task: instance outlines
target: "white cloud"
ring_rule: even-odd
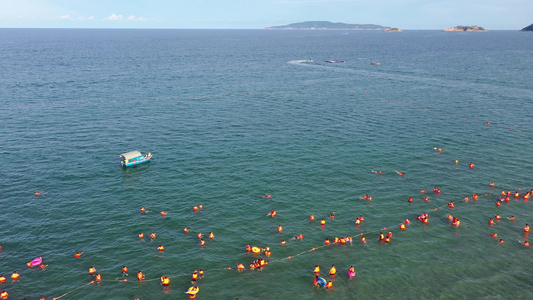
[[[126,19],[129,21],[140,21],[142,22],[145,21],[149,20],[143,17],[137,17],[133,15],[130,16]]]
[[[118,15],[114,13],[109,16],[110,17],[104,18],[104,20],[109,21],[122,21],[124,20],[124,16],[122,15]]]
[[[71,16],[67,14],[59,17],[60,20],[77,21],[93,21],[94,19],[94,17],[92,16],[88,17],[80,16],[76,18]]]
[[[144,17],[136,17],[135,15],[131,15],[127,17],[121,14],[116,14],[114,13],[112,14],[106,18],[103,19],[106,21],[124,21],[139,22],[143,22],[148,21],[150,20]]]

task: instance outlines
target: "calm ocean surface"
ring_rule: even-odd
[[[533,34],[508,31],[475,32],[407,31],[399,33],[365,31],[172,30],[112,30],[0,29],[0,155],[4,158],[0,175],[0,273],[8,278],[0,288],[9,292],[9,299],[53,299],[186,299],[193,270],[205,269],[197,299],[533,299],[533,249],[523,246],[525,223],[533,224],[532,200],[524,202],[522,195],[533,188],[533,87]],[[153,153],[152,162],[125,170],[120,166],[119,154],[134,150]],[[313,286],[313,266],[320,265],[327,281],[329,266],[336,265],[338,272],[331,291]],[[325,238],[354,236],[353,244],[323,246]],[[245,245],[271,247],[272,256],[247,254]],[[502,190],[520,193],[520,198],[495,206]],[[270,262],[262,271],[250,271],[248,265],[259,257]],[[94,265],[104,281],[92,286],[88,269]],[[29,268],[25,263],[41,255],[47,269]],[[379,231],[393,231],[391,244],[378,243]],[[216,234],[200,247],[197,232]],[[459,228],[449,226],[448,213],[462,220]],[[160,286],[159,276],[171,277],[170,288]],[[415,218],[426,211],[430,222],[424,225]],[[147,279],[140,285],[134,277],[142,269]],[[125,283],[120,269],[125,265],[131,270]],[[346,273],[352,265],[358,276],[350,281]],[[407,218],[412,221],[403,232],[397,226]],[[490,228],[488,223],[497,213],[503,217]],[[22,275],[16,283],[9,278],[14,270]],[[154,241],[136,235],[158,233]],[[357,228],[354,221],[362,214],[366,220]],[[238,262],[247,266],[244,272],[235,271]],[[358,238],[362,232],[368,240],[365,246]],[[333,58],[347,63],[325,63]],[[277,218],[265,216],[276,209]],[[73,258],[76,251],[83,252],[82,258]],[[373,201],[359,199],[368,193]],[[289,239],[303,233],[303,240]],[[324,218],[327,223],[322,229],[319,220]],[[204,209],[192,211],[200,203]],[[165,245],[163,254],[156,248]]]

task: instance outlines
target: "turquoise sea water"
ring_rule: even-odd
[[[532,249],[523,246],[525,223],[533,224],[532,200],[515,199],[495,207],[501,190],[524,193],[533,189],[532,179],[533,36],[527,33],[504,31],[461,33],[433,31],[407,31],[399,33],[364,31],[173,30],[63,30],[1,29],[0,34],[0,62],[3,67],[0,88],[0,153],[4,159],[0,179],[1,230],[0,273],[9,279],[0,288],[8,291],[11,299],[52,299],[185,299],[193,270],[205,269],[197,299],[475,299],[532,299]],[[134,150],[153,153],[152,162],[128,169],[120,167],[119,154]],[[314,265],[321,265],[323,278],[333,263],[339,272],[330,291],[312,285]],[[248,265],[258,257],[244,251],[246,244],[272,248],[263,271],[250,271]],[[354,244],[323,246],[325,238],[354,236]],[[25,263],[40,255],[48,266],[45,270],[28,268]],[[92,285],[88,270],[93,265],[101,274],[104,282]],[[378,243],[379,232],[393,231],[391,244]],[[216,234],[201,248],[196,233]],[[462,220],[459,228],[450,227],[448,213]],[[171,277],[170,288],[163,288],[158,282],[161,275]],[[416,221],[416,215],[430,213],[427,226]],[[139,232],[158,234],[155,240],[137,238]],[[412,222],[403,233],[397,226],[408,217]],[[358,277],[349,281],[346,271],[353,265]],[[130,269],[127,283],[120,274],[123,264]],[[147,277],[141,285],[134,276],[141,269]],[[503,217],[491,228],[487,222],[498,213]],[[362,214],[366,220],[357,228],[353,221]],[[9,278],[14,270],[22,275],[16,283]],[[235,270],[239,262],[248,268],[243,273]],[[360,232],[368,238],[366,246],[359,241]],[[347,61],[342,64],[325,63],[330,59]],[[277,218],[265,216],[274,208]],[[303,233],[303,241],[289,239]],[[75,251],[83,251],[82,258],[74,258]],[[368,194],[373,201],[358,199]],[[321,229],[321,217],[328,223]],[[204,209],[192,211],[200,203]],[[453,211],[446,205],[455,202]],[[156,248],[165,245],[163,254]]]

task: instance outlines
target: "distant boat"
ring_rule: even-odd
[[[337,60],[328,60],[324,62],[333,63],[345,63],[345,61]]]
[[[121,163],[123,167],[128,167],[140,164],[147,162],[152,158],[152,154],[150,153],[147,154],[143,156],[140,151],[133,151],[125,153],[124,153],[120,155],[121,159],[122,159]]]
[[[380,63],[378,62],[371,62],[371,65],[378,65],[379,67]]]

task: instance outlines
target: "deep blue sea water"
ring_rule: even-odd
[[[523,225],[533,223],[532,200],[524,202],[522,195],[533,188],[532,120],[533,104],[533,34],[509,31],[471,32],[409,31],[394,33],[369,31],[0,29],[0,155],[4,158],[0,175],[0,273],[9,279],[0,288],[9,292],[10,299],[53,299],[185,299],[193,270],[205,269],[197,299],[532,299],[532,249],[524,246]],[[152,162],[128,169],[120,167],[119,154],[134,150],[153,153]],[[330,291],[313,286],[313,266],[320,265],[325,279],[331,264],[339,270]],[[272,248],[271,257],[255,256],[244,251],[246,244]],[[325,238],[354,236],[353,244],[323,246]],[[501,191],[518,191],[522,196],[495,207]],[[270,263],[261,271],[247,269],[256,258],[265,258]],[[47,269],[28,268],[25,263],[42,255]],[[103,277],[102,284],[92,284],[88,270],[93,265]],[[392,241],[387,245],[376,241],[380,231],[393,231]],[[196,233],[216,234],[201,248]],[[448,213],[462,220],[459,228],[449,226]],[[428,211],[429,224],[417,223],[416,216]],[[158,234],[155,240],[137,238],[139,232]],[[159,276],[171,277],[170,288],[159,285]],[[356,267],[357,277],[349,281],[346,273],[350,266]],[[134,275],[142,269],[147,279],[140,285]],[[498,213],[503,218],[490,228],[487,222]],[[397,226],[408,217],[412,223],[402,232]],[[131,270],[125,283],[120,269],[125,265]],[[22,275],[16,283],[9,278],[14,270]],[[366,220],[357,228],[354,220],[362,214]],[[248,267],[243,273],[235,271],[238,262]],[[358,240],[362,232],[367,238],[366,246]],[[274,208],[277,218],[265,216]],[[346,63],[330,64],[327,60],[342,60]],[[289,239],[303,233],[303,241]],[[75,251],[83,251],[82,258],[74,258]],[[359,198],[372,195],[372,202]],[[192,211],[200,203],[204,209]],[[156,248],[165,245],[163,254]]]

